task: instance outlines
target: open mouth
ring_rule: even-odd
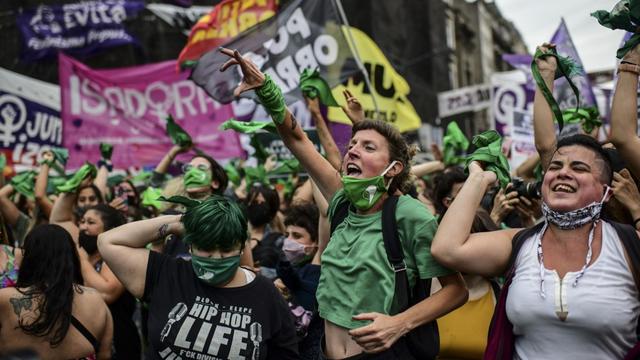
[[[346,169],[347,176],[359,176],[362,172],[360,168],[356,165],[352,163],[348,163]]]
[[[554,186],[552,190],[555,192],[574,193],[575,193],[576,189],[571,186],[567,184],[558,184]]]

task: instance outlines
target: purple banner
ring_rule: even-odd
[[[17,25],[21,32],[23,41],[22,56],[23,60],[32,61],[53,56],[60,50],[72,55],[83,57],[105,48],[113,46],[135,43],[135,38],[124,29],[123,22],[137,16],[138,12],[144,9],[144,1],[138,0],[95,0],[59,5],[41,5],[35,8],[24,9],[17,19]]]

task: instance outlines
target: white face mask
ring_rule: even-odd
[[[564,230],[569,230],[578,228],[584,225],[595,221],[599,219],[604,202],[611,188],[605,184],[606,190],[600,202],[594,202],[579,209],[566,212],[560,212],[550,209],[547,204],[543,202],[542,209],[543,214],[546,221],[555,225]]]

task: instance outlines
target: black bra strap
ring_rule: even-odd
[[[73,326],[90,342],[94,349],[95,354],[98,354],[99,350],[99,343],[98,341],[90,331],[76,318],[72,315],[70,321]]]

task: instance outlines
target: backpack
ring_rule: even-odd
[[[388,197],[384,203],[382,213],[382,226],[383,238],[388,260],[395,272],[395,290],[394,301],[400,305],[401,312],[429,297],[431,286],[431,279],[423,280],[418,278],[414,287],[410,290],[404,259],[404,255],[398,233],[395,212],[399,197],[394,195]],[[430,322],[417,327],[406,335],[406,343],[411,354],[418,359],[435,359],[439,351],[439,334],[436,319]],[[348,214],[350,204],[347,200],[338,205],[331,220],[331,236],[338,225],[344,221]]]
[[[506,301],[511,283],[515,273],[515,262],[522,246],[526,240],[533,236],[541,230],[544,223],[540,223],[530,228],[524,229],[515,234],[512,240],[512,250],[507,268],[506,279],[496,306],[489,330],[487,346],[484,356],[486,360],[507,359],[512,360],[514,354],[515,336],[513,332],[513,325],[509,320],[506,313]],[[623,224],[615,222],[609,222],[615,229],[631,261],[631,270],[637,287],[640,291],[640,240],[634,227],[627,224]],[[639,340],[626,356],[624,360],[628,360],[640,358],[640,342]],[[640,341],[640,320],[635,333]]]

